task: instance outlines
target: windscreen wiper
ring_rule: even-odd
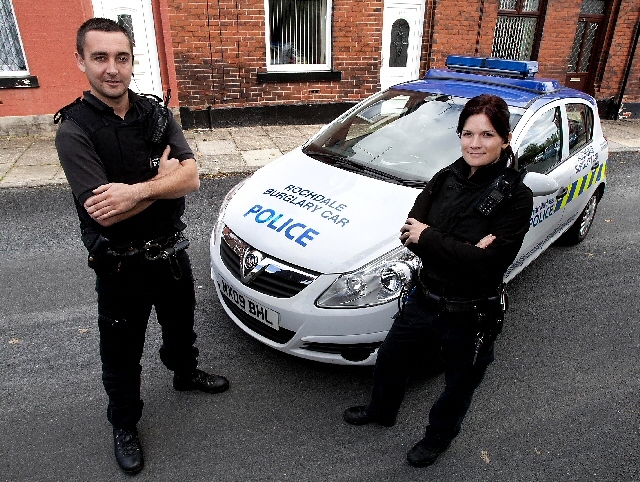
[[[339,167],[355,172],[362,172],[364,166],[358,163],[353,162],[343,156],[319,150],[308,149],[303,152],[307,155],[325,163]]]
[[[406,179],[362,164],[351,160],[345,157],[323,151],[309,149],[304,152],[310,156],[334,166],[353,172],[359,173],[369,177],[382,180],[409,187],[424,188],[426,185],[426,181],[411,179]]]

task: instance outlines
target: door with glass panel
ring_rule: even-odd
[[[602,26],[605,16],[606,0],[583,0],[577,26],[572,49],[567,70],[565,85],[589,93],[592,86],[591,79],[597,65],[597,45],[601,45],[599,38],[602,33]]]
[[[130,32],[134,43],[133,51],[134,57],[134,76],[131,83],[130,88],[136,92],[156,95],[160,97],[163,95],[162,90],[161,78],[152,7],[150,0],[93,0],[94,16],[109,18],[117,22]]]
[[[425,0],[384,0],[380,80],[382,89],[398,83],[418,79],[419,71],[422,46],[423,27],[425,12]]]

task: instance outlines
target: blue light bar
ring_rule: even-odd
[[[549,79],[517,78],[512,76],[497,75],[496,71],[491,75],[482,75],[480,72],[474,73],[440,69],[430,69],[425,76],[425,80],[457,81],[488,85],[508,87],[537,94],[545,94],[558,91],[564,88],[556,79]]]
[[[533,78],[538,71],[538,61],[532,61],[508,60],[498,58],[480,57],[469,57],[452,55],[447,57],[445,64],[447,68],[457,71],[474,72],[504,76],[524,78]]]

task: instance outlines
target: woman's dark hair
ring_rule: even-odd
[[[474,115],[481,114],[485,114],[491,123],[496,132],[502,139],[504,143],[509,143],[509,134],[511,130],[510,123],[510,113],[507,103],[499,96],[487,94],[481,94],[481,95],[471,98],[465,105],[459,117],[456,133],[460,136],[468,118]],[[510,145],[502,151],[501,159],[506,156],[513,162],[515,157]]]
[[[77,32],[76,43],[76,49],[79,55],[84,59],[84,45],[87,32],[91,31],[112,32],[119,32],[124,34],[127,38],[129,42],[132,55],[133,53],[133,42],[130,33],[123,27],[111,19],[95,17],[97,18],[92,18],[84,22],[79,28]]]
[[[500,137],[507,143],[510,131],[510,113],[507,104],[501,97],[487,94],[482,94],[469,100],[464,107],[460,115],[456,132],[460,135],[467,120],[471,115],[485,114]]]

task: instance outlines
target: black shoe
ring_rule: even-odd
[[[407,454],[407,460],[409,464],[415,467],[425,467],[433,464],[440,454],[448,448],[449,444],[439,444],[430,439],[424,438],[414,445],[414,446]]]
[[[343,416],[344,421],[353,425],[363,425],[371,423],[376,423],[386,427],[392,427],[395,423],[395,419],[376,417],[370,416],[367,412],[365,406],[353,406],[344,411]]]
[[[201,370],[197,369],[191,374],[186,376],[175,373],[173,380],[173,386],[175,390],[182,391],[198,390],[210,393],[220,393],[226,391],[229,387],[229,382],[225,377],[212,374],[208,374]]]
[[[139,439],[137,429],[130,430],[114,427],[113,431],[114,441],[114,449],[116,461],[124,472],[130,474],[135,474],[142,470],[144,463],[142,449]]]

